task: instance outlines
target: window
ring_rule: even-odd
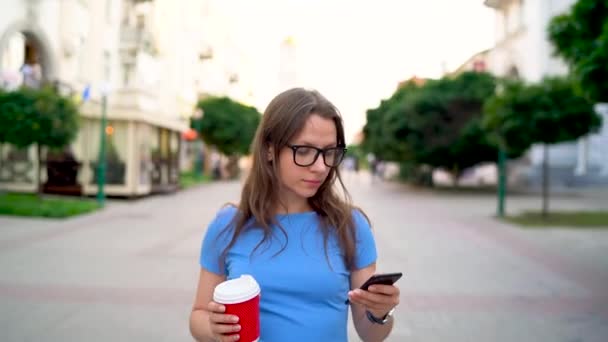
[[[111,17],[112,0],[106,0],[105,5],[105,13],[106,21],[107,23],[111,23],[112,15]]]

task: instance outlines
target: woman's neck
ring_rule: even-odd
[[[289,200],[283,199],[277,206],[275,210],[277,214],[298,213],[310,211],[312,210],[312,208],[306,199],[295,199]]]

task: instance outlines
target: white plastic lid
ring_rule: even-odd
[[[237,278],[225,281],[216,286],[214,291],[213,300],[218,303],[225,304],[232,304],[244,302],[256,296],[260,293],[260,287],[254,278],[250,275],[245,274]]]

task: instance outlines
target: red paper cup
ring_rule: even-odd
[[[226,309],[225,313],[238,316],[241,329],[238,333],[240,337],[239,341],[244,342],[255,342],[259,340],[260,334],[259,306],[260,294],[260,287],[254,278],[249,275],[242,275],[241,277],[220,283],[214,290],[213,301],[224,305]]]

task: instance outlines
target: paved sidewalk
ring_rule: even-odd
[[[389,341],[608,341],[608,230],[527,230],[499,223],[492,218],[496,202],[492,195],[448,195],[422,191],[414,192],[401,185],[386,183],[371,184],[366,177],[350,178],[349,185],[354,199],[369,215],[373,222],[380,254],[379,271],[403,271],[405,275],[399,283],[403,293],[394,332]],[[206,225],[223,202],[238,200],[239,183],[214,183],[176,194],[129,202],[113,202],[101,212],[69,220],[53,221],[0,217],[0,329],[3,341],[189,341],[188,320],[198,273],[198,253]],[[596,208],[608,206],[607,202],[578,197],[552,198],[552,208]],[[508,211],[540,207],[540,198],[525,196],[509,198]]]

